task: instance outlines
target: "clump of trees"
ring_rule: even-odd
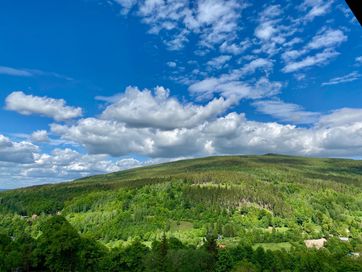
[[[217,272],[238,271],[328,271],[362,271],[362,259],[349,256],[351,249],[351,245],[338,239],[330,239],[325,249],[318,250],[301,247],[294,248],[290,251],[280,250],[273,251],[265,250],[261,247],[254,249],[249,245],[241,244],[235,247],[220,248],[217,242],[217,237],[210,230],[205,237],[203,244],[198,247],[185,244],[173,237],[168,237],[165,233],[160,240],[155,240],[149,248],[139,239],[135,239],[130,245],[108,249],[91,238],[80,235],[63,216],[51,216],[40,225],[41,234],[35,239],[23,233],[12,236],[0,234],[0,271],[121,271],[146,271],[163,272],[213,271]]]

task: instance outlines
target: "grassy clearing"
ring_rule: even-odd
[[[256,243],[253,247],[254,250],[260,247],[264,248],[264,250],[272,250],[272,251],[285,249],[286,250],[290,250],[292,246],[289,242],[284,242],[280,243]]]

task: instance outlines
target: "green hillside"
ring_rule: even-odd
[[[40,186],[0,192],[0,232],[15,238],[20,233],[28,233],[34,240],[42,236],[42,225],[57,214],[65,218],[80,235],[99,242],[109,248],[126,247],[137,241],[148,247],[153,242],[161,239],[163,235],[179,239],[182,243],[198,248],[204,244],[205,236],[209,234],[219,238],[217,242],[221,247],[234,248],[238,245],[248,245],[255,249],[260,246],[267,250],[290,250],[303,245],[303,240],[308,239],[326,238],[331,241],[348,236],[349,252],[360,252],[362,248],[362,161],[335,159],[321,159],[285,156],[269,154],[262,156],[236,156],[214,157],[180,161],[80,179],[67,183]]]

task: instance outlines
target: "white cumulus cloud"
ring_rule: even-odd
[[[38,130],[36,131],[35,131],[31,134],[30,139],[35,142],[47,142],[49,141],[48,134],[46,130]]]
[[[176,99],[169,96],[169,90],[162,87],[155,88],[154,92],[146,89],[142,91],[137,88],[132,87],[128,87],[124,94],[117,96],[111,104],[105,109],[101,115],[102,119],[113,120],[127,124],[128,126],[139,127],[151,127],[163,129],[186,128],[194,127],[207,120],[213,119],[227,110],[232,103],[228,100],[222,98],[214,99],[204,106],[189,103],[183,104]]]
[[[62,99],[54,99],[52,98],[35,96],[26,94],[21,91],[16,91],[8,95],[5,100],[6,104],[5,108],[8,110],[15,111],[23,115],[32,115],[32,114],[44,116],[52,118],[57,121],[61,121],[78,117],[82,115],[82,109],[78,107],[67,106],[65,101]]]
[[[38,147],[35,145],[31,143],[26,141],[18,142],[11,141],[11,140],[3,135],[0,134],[0,161],[5,162],[10,162],[22,164],[25,163],[30,163],[34,161],[34,153],[38,151]]]

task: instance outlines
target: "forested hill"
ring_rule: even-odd
[[[186,160],[139,168],[108,174],[88,177],[70,182],[30,187],[7,191],[0,193],[1,207],[2,211],[16,212],[22,215],[28,215],[44,213],[51,214],[62,210],[79,201],[85,197],[90,198],[94,194],[110,195],[119,192],[128,191],[134,188],[172,187],[177,186],[188,189],[187,193],[183,191],[183,196],[190,200],[191,192],[199,190],[203,192],[200,196],[213,192],[222,200],[224,195],[231,192],[235,193],[235,197],[228,199],[230,205],[244,206],[242,202],[273,208],[274,214],[283,213],[277,209],[288,206],[292,210],[293,203],[288,202],[291,195],[296,202],[296,196],[307,196],[302,201],[308,203],[308,198],[315,197],[319,194],[325,195],[329,192],[333,192],[336,196],[344,196],[351,201],[361,193],[362,185],[362,161],[339,159],[324,159],[297,157],[281,155],[268,154],[261,156],[225,156]],[[206,200],[211,200],[205,195]],[[318,202],[323,201],[323,196]],[[355,204],[361,204],[358,200]]]
[[[136,241],[149,248],[154,241],[161,240],[162,234],[177,239],[183,243],[198,248],[205,242],[205,236],[210,234],[219,238],[217,242],[220,247],[231,248],[241,245],[276,250],[282,249],[289,251],[304,245],[304,240],[324,238],[329,241],[329,248],[339,248],[338,244],[341,239],[347,240],[343,253],[337,258],[362,252],[362,161],[338,159],[322,159],[285,156],[269,154],[261,156],[234,156],[212,157],[179,161],[80,179],[72,182],[11,190],[0,193],[0,233],[15,238],[26,233],[36,240],[44,236],[43,226],[53,218],[60,217],[69,222],[71,227],[82,237],[88,237],[110,248],[124,248]]]

